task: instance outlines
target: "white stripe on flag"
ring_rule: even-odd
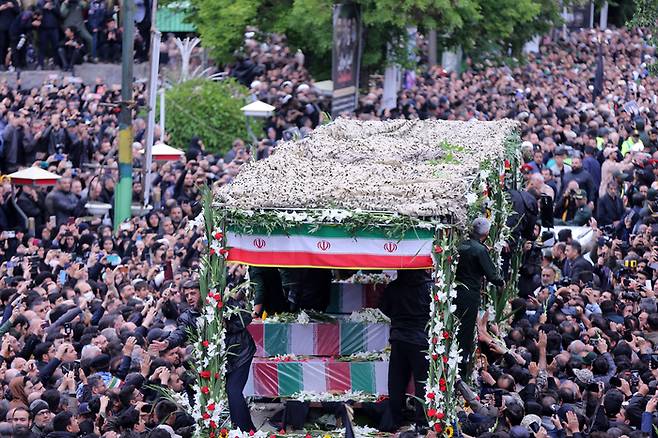
[[[388,395],[388,368],[389,362],[374,362],[375,370],[375,387],[378,394],[383,395]]]
[[[322,361],[308,361],[306,362],[302,362],[303,378],[303,389],[307,391],[327,392],[326,381],[325,363]]]
[[[355,284],[343,283],[340,288],[341,306],[341,313],[350,313],[357,310],[361,310],[364,306],[365,300],[365,293],[364,286],[360,284]]]
[[[297,355],[307,355],[311,356],[314,355],[314,340],[315,324],[290,324],[290,353]]]
[[[360,254],[402,256],[425,256],[430,254],[432,245],[432,239],[414,239],[398,241],[393,240],[369,238],[326,238],[301,235],[274,235],[270,236],[260,235],[239,235],[233,232],[227,232],[227,246],[257,252],[304,252],[328,254]]]
[[[244,388],[243,393],[244,396],[247,397],[255,395],[254,383],[253,376],[254,364],[252,360],[252,362],[249,374],[248,379]]]
[[[371,351],[371,352],[384,350],[388,344],[389,337],[390,325],[383,323],[378,323],[374,324],[368,324],[367,326],[366,347],[367,351]]]

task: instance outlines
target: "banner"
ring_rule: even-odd
[[[358,6],[348,2],[348,4],[334,4],[333,15],[333,36],[332,69],[333,92],[332,107],[332,116],[336,117],[345,112],[353,112],[357,106],[361,44],[361,24]]]
[[[383,231],[376,230],[368,231],[359,231],[355,236],[338,226],[329,226],[311,227],[307,225],[301,225],[293,229],[273,230],[268,233],[239,234],[229,229],[227,234],[228,260],[230,262],[255,266],[328,268],[337,269],[427,269],[433,266],[431,255],[433,236],[431,230],[410,230],[398,240],[387,237]]]

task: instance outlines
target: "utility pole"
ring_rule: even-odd
[[[134,44],[134,0],[124,0],[121,12],[123,32],[122,41],[122,70],[121,99],[119,121],[119,181],[116,187],[115,194],[114,219],[114,228],[118,231],[120,223],[131,217],[132,185],[132,146],[133,142],[132,121],[132,111],[134,106],[133,97],[133,66]]]
[[[150,36],[151,40],[150,67],[150,71],[148,85],[148,110],[145,152],[144,177],[144,197],[143,204],[145,208],[148,204],[152,187],[152,149],[154,141],[155,123],[155,115],[156,99],[158,82],[159,60],[161,34],[157,29],[157,25],[156,21],[157,15],[157,0],[151,0],[151,23]]]

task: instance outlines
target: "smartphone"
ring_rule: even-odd
[[[617,388],[621,387],[621,381],[618,377],[614,376],[610,378],[609,382],[611,386]]]
[[[63,269],[59,271],[58,277],[58,281],[60,284],[61,285],[65,284],[68,278],[68,275],[65,269]]]
[[[15,238],[16,234],[16,232],[14,231],[5,231],[5,235],[7,239]]]
[[[165,267],[164,276],[164,281],[173,280],[173,270],[172,265],[170,260],[169,259],[166,263]]]
[[[598,383],[594,382],[596,383],[591,383],[587,385],[587,390],[591,392],[598,393],[599,391],[599,387]]]
[[[502,405],[502,392],[498,390],[494,392],[494,406],[497,407],[501,407]]]
[[[110,254],[107,256],[107,260],[112,266],[116,266],[120,264],[121,263],[121,259],[119,255],[115,254]]]
[[[123,231],[129,231],[131,227],[130,224],[131,223],[122,223],[120,226],[120,230]]]
[[[49,227],[51,228],[55,228],[56,226],[56,217],[57,216],[53,215],[49,217]]]

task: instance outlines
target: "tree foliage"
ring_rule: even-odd
[[[407,26],[415,26],[422,32],[435,28],[446,46],[458,44],[468,50],[483,51],[521,47],[526,41],[543,32],[559,21],[559,2],[552,0],[354,0],[361,8],[364,27],[365,44],[362,63],[367,68],[378,68],[386,61],[387,43],[403,43]],[[241,46],[245,28],[250,25],[258,27],[261,31],[285,33],[293,47],[303,50],[310,62],[316,64],[330,65],[332,41],[332,10],[333,0],[191,0],[193,8],[190,19],[195,23],[201,34],[204,44],[211,49],[215,58],[223,62],[231,61],[234,51]]]
[[[246,139],[247,135],[244,116],[240,108],[246,104],[247,89],[230,79],[217,82],[205,79],[194,79],[177,85],[166,91],[165,97],[166,101],[166,129],[171,137],[170,142],[172,146],[183,149],[187,147],[193,137],[197,136],[201,138],[209,149],[216,151],[225,151],[229,149],[233,140],[238,137]]]
[[[628,23],[629,27],[640,28],[644,28],[648,30],[648,43],[654,47],[658,47],[658,0],[635,0],[635,12],[632,19]],[[649,66],[651,72],[654,76],[658,71],[658,63],[654,63]]]

